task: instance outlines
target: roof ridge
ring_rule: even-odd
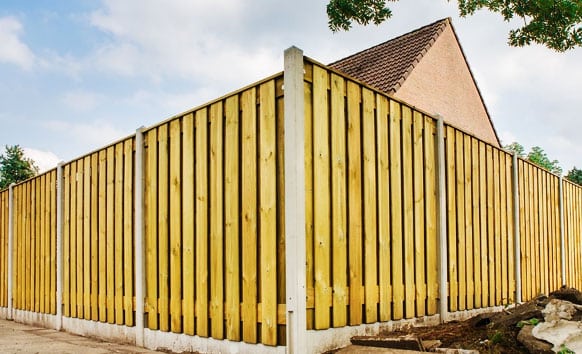
[[[362,53],[373,50],[379,47],[384,45],[389,42],[395,41],[403,37],[412,35],[425,29],[439,24],[441,25],[437,31],[436,37],[441,34],[445,26],[451,24],[451,18],[447,17],[436,21],[400,35],[368,48],[362,50],[328,64],[329,67],[339,62],[347,60]]]

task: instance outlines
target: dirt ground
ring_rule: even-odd
[[[542,310],[551,298],[566,300],[582,305],[582,293],[575,289],[565,288],[552,293],[548,297],[542,296],[528,302],[497,313],[483,314],[464,321],[453,322],[431,327],[414,327],[399,331],[383,334],[389,336],[395,336],[413,334],[423,340],[440,340],[442,343],[441,347],[477,350],[481,353],[501,353],[505,354],[520,353],[529,353],[528,349],[516,339],[522,326],[527,325],[529,319],[535,318],[543,322]]]

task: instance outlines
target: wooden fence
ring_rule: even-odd
[[[9,220],[9,190],[0,191],[0,307],[8,307],[8,260],[13,254],[12,295],[14,309],[63,316],[126,326],[138,326],[143,312],[147,329],[273,346],[286,344],[287,304],[285,244],[284,96],[283,73],[277,75],[168,120],[13,187],[13,220]],[[446,124],[442,133],[436,118],[307,58],[304,62],[305,233],[306,329],[324,329],[434,315],[443,309],[452,312],[510,304],[555,290],[565,283],[582,289],[582,188]],[[62,271],[62,299],[58,297],[57,268]],[[138,199],[136,180],[143,178],[143,200]],[[439,249],[445,250],[446,268],[441,274]],[[9,223],[13,225],[13,248],[9,249]],[[142,256],[145,267],[142,275],[135,272]],[[57,265],[57,251],[62,247],[63,262]],[[62,236],[57,236],[57,219],[62,221]],[[143,227],[143,255],[138,247]],[[142,294],[145,305],[139,309]]]

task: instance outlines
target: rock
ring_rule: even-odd
[[[531,334],[538,339],[542,339],[553,344],[553,350],[558,351],[563,344],[569,349],[577,353],[582,352],[582,323],[560,319],[560,320],[549,322],[543,322],[534,327]]]
[[[354,345],[376,347],[398,349],[415,350],[420,351],[424,351],[424,348],[419,338],[414,335],[406,335],[404,336],[389,337],[385,336],[357,336],[351,338],[351,343]]]
[[[552,350],[552,344],[534,337],[532,333],[534,326],[526,325],[520,331],[516,339],[527,348],[529,352],[533,353],[548,354],[554,353]]]
[[[551,299],[544,309],[543,308],[542,313],[546,322],[553,322],[557,321],[561,319],[570,320],[577,311],[577,310],[573,303],[565,300],[555,299]]]

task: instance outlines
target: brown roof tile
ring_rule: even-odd
[[[449,23],[449,19],[443,19],[398,37],[332,63],[329,66],[392,95],[398,89],[416,65]]]

